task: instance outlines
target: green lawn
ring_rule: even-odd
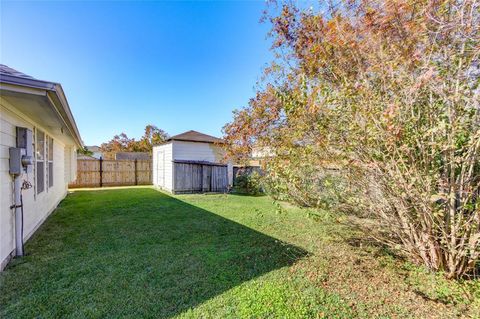
[[[371,244],[345,222],[345,217],[298,208],[273,202],[270,198],[233,195],[192,195],[170,196],[147,187],[72,192],[26,245],[27,256],[13,261],[0,276],[0,318],[174,318],[350,318],[354,317],[403,318],[451,318],[457,316],[474,317],[480,314],[480,290],[478,282],[452,283],[396,258],[384,249]]]

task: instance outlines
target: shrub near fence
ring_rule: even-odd
[[[259,174],[259,175],[263,175],[263,172],[260,166],[234,166],[233,169],[233,182],[234,186],[236,185],[237,181],[240,176],[249,176],[253,174],[255,172]]]
[[[264,191],[262,180],[262,177],[264,174],[263,170],[258,166],[244,166],[240,167],[238,166],[233,168],[233,185],[235,189],[235,192],[256,195],[263,193]]]
[[[152,160],[103,160],[79,159],[77,162],[77,177],[75,182],[69,184],[69,188],[90,187],[118,186],[141,185],[147,185],[152,184]]]

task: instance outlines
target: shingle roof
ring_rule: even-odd
[[[85,146],[86,149],[92,152],[100,152],[101,150],[99,146],[94,145],[92,146]]]
[[[87,155],[83,154],[77,154],[77,159],[84,160],[98,160],[97,158]]]
[[[118,160],[150,160],[151,158],[151,154],[147,152],[119,152],[115,153],[115,159]]]
[[[224,143],[224,140],[213,136],[202,133],[192,130],[186,132],[170,137],[167,141],[177,140],[178,141],[188,141],[197,142],[216,143]]]
[[[25,74],[7,66],[2,64],[0,64],[0,74],[4,74],[13,76],[31,79],[35,79],[33,77]]]

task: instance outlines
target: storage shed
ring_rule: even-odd
[[[191,130],[171,137],[163,144],[153,147],[153,185],[175,194],[188,193],[217,192],[226,192],[233,182],[233,166],[223,162],[224,152],[222,145],[225,142],[219,138]]]

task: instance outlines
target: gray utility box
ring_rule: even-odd
[[[13,147],[9,149],[10,160],[9,158],[9,173],[13,175],[19,175],[23,173],[24,169],[22,162],[22,158],[26,155],[26,150],[22,148],[13,148]]]
[[[9,170],[10,174],[16,175],[20,175],[24,172],[31,173],[33,168],[33,135],[31,130],[27,128],[21,127],[16,127],[16,148],[10,148],[9,151],[10,158],[9,163]]]

